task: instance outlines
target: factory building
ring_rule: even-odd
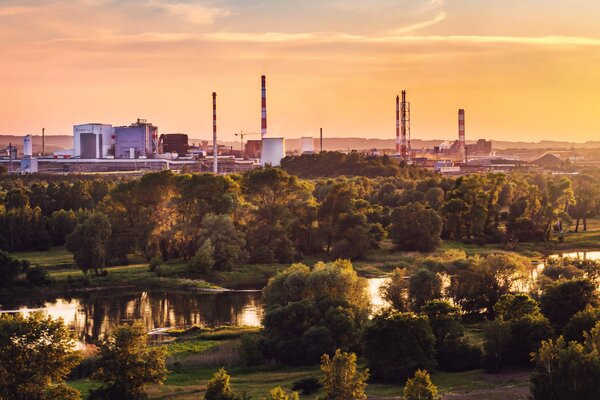
[[[110,156],[111,150],[114,144],[115,134],[115,130],[111,125],[96,123],[87,123],[89,124],[74,125],[73,130],[73,156],[86,159],[103,158]]]
[[[177,153],[179,157],[183,157],[188,153],[189,147],[189,141],[187,134],[174,133],[176,134],[161,134],[159,138],[158,153]]]
[[[115,158],[143,158],[155,154],[157,149],[158,128],[150,123],[143,119],[138,119],[136,123],[129,125],[131,126],[115,127]]]

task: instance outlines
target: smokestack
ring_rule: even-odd
[[[323,151],[323,128],[320,128],[320,153],[324,152]]]
[[[265,137],[267,133],[267,122],[266,99],[266,76],[262,74],[261,79],[261,138]]]
[[[218,172],[218,165],[217,156],[218,152],[217,137],[217,131],[216,108],[216,99],[217,95],[216,92],[212,92],[213,106],[213,171],[216,175]]]
[[[400,120],[399,116],[400,112],[399,95],[396,98],[396,154],[399,155],[401,154],[400,129]]]
[[[406,98],[406,91],[404,90],[402,91],[401,114],[401,155],[404,160],[408,161],[410,156],[408,152],[407,140],[407,136],[408,110]]]
[[[46,155],[45,154],[45,128],[42,128],[42,156]]]
[[[458,137],[459,144],[459,150],[461,154],[465,154],[465,113],[464,109],[459,109],[458,114],[458,118],[459,138]]]

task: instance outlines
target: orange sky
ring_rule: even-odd
[[[123,125],[144,117],[159,126],[160,132],[186,132],[192,137],[209,138],[211,130],[211,91],[218,91],[219,137],[233,140],[233,131],[260,131],[260,74],[267,74],[269,135],[291,137],[317,134],[320,126],[328,136],[395,137],[395,95],[405,88],[412,104],[412,138],[454,139],[457,135],[457,108],[466,108],[467,139],[481,138],[534,141],[544,139],[579,141],[600,140],[600,2],[593,0],[307,0],[303,1],[263,0],[0,0],[0,134],[38,134],[44,126],[48,134],[71,134],[73,123],[99,122]]]

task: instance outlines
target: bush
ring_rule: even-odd
[[[155,272],[156,268],[162,265],[162,261],[161,258],[157,257],[155,257],[151,259],[148,267],[150,272]]]
[[[564,337],[567,342],[574,341],[582,342],[584,338],[584,332],[589,332],[596,324],[600,319],[600,309],[588,305],[584,310],[580,311],[573,316],[565,326],[563,331]]]
[[[264,362],[260,338],[258,334],[247,333],[240,336],[240,345],[239,350],[241,361],[244,366],[253,366],[260,365]]]
[[[32,267],[27,269],[26,276],[27,281],[30,285],[35,286],[41,286],[49,283],[51,280],[49,273],[47,269],[43,267],[35,266],[37,267]]]
[[[389,237],[399,250],[412,251],[422,251],[427,252],[435,250],[439,245],[441,241],[440,235],[441,235],[443,223],[439,214],[434,209],[427,209],[424,205],[417,203],[411,203],[407,205],[399,207],[393,211],[391,218],[391,223]]]
[[[417,370],[413,378],[408,379],[403,392],[405,400],[437,400],[437,387],[432,383],[428,371]]]
[[[560,331],[576,313],[585,309],[587,305],[599,306],[596,284],[592,281],[584,278],[564,281],[560,281],[548,287],[542,295],[540,299],[541,307],[543,314],[547,316],[555,328]]]
[[[176,276],[176,274],[174,270],[170,267],[166,265],[161,265],[157,267],[156,267],[154,273],[159,277],[168,278]]]

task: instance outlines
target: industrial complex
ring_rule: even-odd
[[[226,173],[241,172],[267,165],[277,166],[286,155],[312,154],[323,149],[323,132],[321,128],[319,139],[305,136],[300,138],[299,146],[286,152],[286,141],[282,136],[269,136],[267,121],[267,95],[266,76],[261,77],[261,132],[241,132],[234,134],[240,138],[239,150],[218,143],[217,119],[217,93],[212,93],[213,121],[213,141],[203,140],[191,144],[186,133],[159,133],[159,127],[144,119],[138,119],[127,126],[116,126],[104,123],[89,123],[73,125],[72,148],[34,155],[31,134],[24,137],[20,153],[11,143],[3,152],[0,162],[12,173],[129,172],[142,172],[169,169],[194,172],[209,171],[216,173]],[[429,148],[413,148],[411,141],[410,115],[411,105],[407,98],[407,92],[403,90],[395,99],[395,149],[371,149],[367,152],[372,156],[387,156],[408,164],[414,164],[433,169],[443,174],[459,174],[472,172],[505,171],[525,165],[524,161],[496,156],[491,141],[480,139],[467,145],[465,109],[458,109],[458,138],[454,141],[445,141]],[[248,139],[244,144],[244,136],[260,135],[260,139]]]

